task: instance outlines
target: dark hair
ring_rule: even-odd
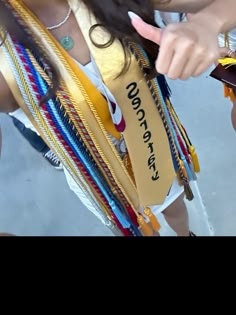
[[[151,63],[154,69],[155,61],[159,47],[155,44],[139,36],[133,27],[128,16],[128,11],[132,11],[140,16],[142,19],[150,24],[155,25],[154,10],[153,5],[151,0],[83,0],[84,3],[88,8],[96,17],[99,22],[110,32],[113,38],[118,38],[122,43],[125,48],[127,40],[134,42],[142,46],[150,58]],[[55,92],[59,84],[59,80],[56,68],[53,64],[53,61],[48,58],[47,54],[38,44],[31,34],[29,29],[16,13],[7,0],[0,0],[0,26],[3,31],[11,35],[26,48],[30,50],[35,57],[43,64],[46,69],[51,69],[51,79],[54,85],[48,90],[47,97]],[[4,41],[4,37],[0,39]]]
[[[38,61],[42,64],[44,69],[47,69],[49,77],[52,83],[48,90],[47,94],[42,98],[41,103],[51,98],[55,93],[58,88],[59,84],[59,77],[56,68],[53,64],[53,61],[49,58],[47,54],[38,44],[33,36],[32,37],[28,26],[18,17],[16,13],[12,7],[7,0],[0,0],[0,28],[3,34],[0,38],[1,42],[3,43],[5,39],[7,32],[16,40],[32,53]]]
[[[100,24],[102,25],[109,31],[113,38],[118,38],[122,43],[125,49],[128,40],[137,44],[138,44],[145,50],[149,57],[152,65],[154,68],[155,61],[158,53],[159,47],[155,44],[145,39],[138,34],[132,25],[130,19],[128,15],[128,11],[132,11],[142,18],[147,23],[157,26],[155,22],[154,9],[152,0],[86,0],[82,0],[83,2],[94,15],[97,19]]]

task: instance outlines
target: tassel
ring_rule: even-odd
[[[189,148],[189,152],[191,156],[194,168],[194,171],[197,173],[201,172],[200,171],[200,166],[197,154],[195,149],[194,146],[190,146]]]
[[[128,213],[133,224],[137,227],[139,226],[139,223],[137,221],[137,214],[136,216],[135,212],[130,205],[127,205],[126,207],[127,213]]]
[[[192,201],[194,198],[194,196],[191,188],[189,183],[185,183],[184,186],[184,190],[187,200]]]
[[[227,98],[230,96],[230,91],[229,87],[227,87],[224,83],[224,97]]]
[[[225,85],[224,86],[224,97],[226,98],[230,98],[231,102],[235,102],[236,98],[235,94],[234,93],[233,89],[230,88]]]
[[[229,90],[230,90],[229,94],[230,93],[229,97],[231,101],[231,102],[235,102],[236,97],[235,96],[233,89],[230,88]]]
[[[159,84],[164,100],[166,99],[170,99],[171,95],[171,91],[166,79],[164,75],[160,74],[156,77],[156,78]]]
[[[146,223],[144,219],[140,214],[137,219],[138,222],[140,226],[140,228],[144,236],[153,236],[153,231],[151,227],[150,227],[148,223]]]
[[[197,180],[197,176],[195,170],[194,172],[194,168],[193,163],[191,163],[190,168],[192,175],[192,180],[195,181]]]
[[[187,171],[186,170],[184,164],[182,160],[179,160],[179,163],[182,171],[185,178],[188,179]]]
[[[179,171],[176,172],[177,179],[179,186],[183,186],[183,180],[182,179]]]
[[[144,213],[149,219],[152,227],[155,232],[158,232],[159,231],[161,227],[159,222],[156,217],[153,213],[149,207],[146,207],[144,211]]]
[[[118,230],[120,230],[120,231],[123,235],[124,236],[128,236],[126,237],[132,236],[132,234],[130,230],[122,227],[122,226],[119,221],[113,213],[112,212],[111,216],[116,225]]]

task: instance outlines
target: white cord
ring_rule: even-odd
[[[46,26],[47,30],[52,30],[56,29],[60,27],[64,24],[66,23],[70,16],[72,11],[71,7],[70,7],[66,16],[63,21],[57,24],[52,26],[47,27]]]

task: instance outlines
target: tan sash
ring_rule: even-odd
[[[124,64],[124,53],[120,42],[116,41],[108,48],[101,49],[94,46],[90,38],[89,33],[90,27],[96,23],[94,17],[89,13],[84,5],[73,0],[69,0],[76,17],[92,55],[95,60],[104,81],[114,96],[121,109],[126,122],[126,127],[124,136],[127,146],[129,152],[141,205],[145,206],[149,205],[162,204],[167,195],[176,175],[174,169],[168,139],[161,119],[158,113],[144,77],[136,61],[132,58],[131,64],[128,72],[116,78],[119,75]],[[99,44],[108,42],[110,36],[104,29],[99,27],[94,30],[92,37],[95,42]]]

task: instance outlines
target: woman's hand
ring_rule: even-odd
[[[221,58],[227,57],[234,58],[236,59],[236,52],[234,51],[233,51],[227,47],[223,47],[219,48],[220,59]]]
[[[160,49],[156,64],[156,68],[159,73],[167,75],[171,79],[180,79],[185,80],[191,77],[196,77],[202,73],[221,56],[218,44],[218,33],[214,24],[198,21],[191,19],[187,22],[169,24],[166,28],[162,30],[147,24],[138,17],[131,14],[131,18],[133,26],[141,36],[160,45]]]

